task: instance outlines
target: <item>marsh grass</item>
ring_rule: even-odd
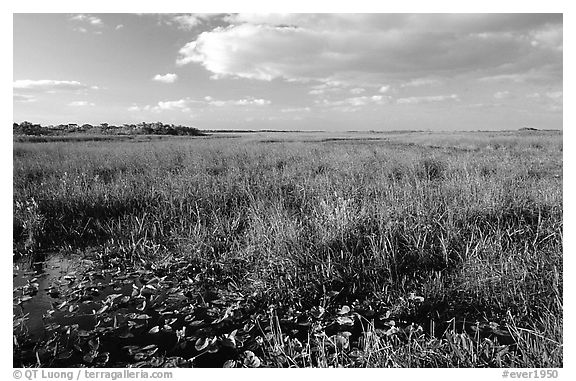
[[[379,141],[282,142],[270,144],[238,140],[201,140],[14,143],[14,246],[23,251],[32,239],[34,248],[96,248],[104,262],[114,259],[133,266],[167,267],[176,257],[197,265],[213,288],[232,284],[246,294],[256,295],[262,307],[274,305],[281,317],[289,309],[308,311],[320,307],[330,310],[346,304],[372,312],[384,306],[398,320],[422,328],[400,338],[383,333],[369,318],[359,316],[363,333],[353,345],[343,344],[349,338],[319,328],[297,342],[283,331],[277,315],[270,317],[262,358],[271,366],[399,366],[468,367],[487,366],[562,367],[562,170],[561,135],[532,136],[516,135],[491,137],[463,136],[435,141],[432,148],[418,143],[431,141],[429,136],[407,136],[391,144]],[[511,345],[500,344],[492,337],[476,335],[466,327],[475,322],[496,322],[514,338]],[[415,306],[404,303],[409,292],[424,296],[424,302]],[[473,145],[474,149],[452,149]],[[452,320],[463,327],[447,324]]]

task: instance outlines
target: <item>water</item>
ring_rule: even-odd
[[[127,347],[132,347],[132,352],[151,345],[155,346],[161,358],[175,357],[188,359],[199,354],[194,345],[197,337],[212,336],[221,331],[228,332],[239,326],[226,321],[213,325],[214,316],[209,316],[209,312],[214,306],[199,307],[195,301],[183,296],[179,281],[158,279],[151,271],[141,270],[101,269],[90,259],[59,254],[50,254],[32,264],[23,259],[13,264],[14,332],[18,344],[14,351],[14,366],[18,367],[36,364],[65,367],[78,365],[99,366],[124,366],[135,363],[141,354],[134,355]],[[231,355],[230,351],[222,350],[217,354],[204,354],[195,362],[194,366],[220,366]],[[178,339],[176,331],[186,328],[186,337]],[[93,361],[87,357],[97,342]],[[152,327],[159,327],[158,332],[151,332]],[[96,363],[105,357],[105,363]]]
[[[37,341],[45,335],[45,326],[43,317],[49,310],[53,309],[53,304],[58,304],[62,302],[61,295],[61,288],[71,288],[71,282],[63,277],[73,277],[80,271],[88,266],[93,265],[91,261],[55,254],[48,254],[43,261],[31,263],[25,258],[13,264],[13,295],[14,299],[13,312],[15,316],[22,316],[28,313],[28,318],[26,322],[26,327],[31,339]],[[23,298],[31,297],[31,299],[18,303]],[[28,285],[36,283],[37,287]]]

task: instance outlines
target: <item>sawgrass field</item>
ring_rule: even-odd
[[[14,285],[14,366],[30,366],[340,367],[563,367],[563,254],[562,133],[557,131],[517,131],[513,132],[403,133],[323,133],[319,132],[215,133],[206,137],[145,137],[109,139],[16,139],[13,146],[13,236],[15,265],[22,282]],[[44,266],[55,256],[80,267],[61,269],[56,276],[24,271]],[[43,294],[47,301],[32,329],[33,306]]]

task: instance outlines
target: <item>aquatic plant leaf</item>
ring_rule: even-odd
[[[340,325],[354,326],[354,321],[352,318],[345,316],[340,316],[336,318],[336,323]]]
[[[145,310],[146,306],[146,301],[145,299],[140,303],[136,306],[136,309],[140,311],[141,311]]]
[[[198,338],[195,343],[195,348],[197,351],[201,351],[206,348],[207,348],[210,343],[210,339],[208,338]]]
[[[232,336],[224,336],[220,341],[220,342],[223,347],[236,348],[236,341],[234,337]]]
[[[103,352],[105,353],[101,353],[95,358],[95,362],[99,364],[100,365],[104,365],[108,363],[110,358],[109,353],[110,352]]]
[[[346,305],[343,305],[339,311],[337,313],[340,315],[344,315],[349,313],[350,311],[350,307]]]
[[[223,368],[235,368],[236,366],[236,361],[231,359],[232,360],[228,360],[223,364]]]
[[[155,334],[159,332],[159,326],[155,326],[149,330],[148,333],[153,334]]]
[[[216,353],[219,351],[220,347],[220,346],[215,337],[211,342],[207,349],[208,352],[211,353]]]
[[[261,363],[260,359],[251,351],[248,350],[243,353],[244,358],[243,365],[247,367],[252,368],[256,368],[260,367]]]

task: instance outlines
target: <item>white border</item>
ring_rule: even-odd
[[[149,13],[204,12],[332,12],[354,13],[371,12],[394,13],[517,13],[564,13],[564,67],[568,69],[564,74],[564,104],[571,104],[572,90],[565,85],[575,83],[570,68],[576,68],[572,47],[572,36],[575,36],[571,2],[554,0],[538,1],[510,1],[486,0],[473,3],[453,0],[381,2],[370,0],[359,0],[326,3],[301,0],[292,0],[281,3],[261,0],[213,0],[200,2],[165,0],[154,2],[106,0],[95,2],[80,2],[76,0],[37,0],[33,1],[13,1],[4,5],[5,10],[2,14],[2,51],[8,51],[9,58],[4,60],[2,104],[12,105],[13,62],[12,57],[12,13],[123,13],[128,12]],[[224,374],[217,370],[196,370],[176,369],[174,373],[176,380],[200,377],[231,377],[245,379],[279,377],[329,377],[333,380],[346,379],[357,375],[389,378],[415,377],[449,380],[501,380],[502,369],[383,369],[361,370],[292,370],[288,371],[272,370],[245,371],[239,370]],[[564,368],[560,370],[560,379],[574,379],[574,330],[571,325],[574,309],[571,291],[575,286],[570,272],[574,267],[575,233],[574,216],[576,212],[574,203],[569,196],[574,188],[574,182],[570,175],[574,166],[574,151],[573,112],[571,107],[566,107],[564,115],[564,176],[564,211],[564,275],[565,302],[564,335]],[[12,211],[12,112],[12,108],[3,107],[4,127],[0,129],[2,164],[0,168],[5,185],[2,189],[1,230],[3,247],[2,266],[4,273],[2,277],[2,305],[9,306],[11,302],[11,262],[12,222],[10,218]],[[2,337],[3,373],[8,379],[12,379],[12,355],[11,319],[7,312],[1,315]]]

